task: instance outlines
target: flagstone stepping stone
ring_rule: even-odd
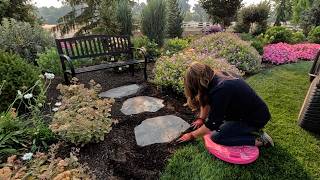
[[[136,93],[140,90],[141,86],[140,86],[136,84],[132,84],[132,85],[123,86],[109,90],[105,92],[100,93],[99,96],[99,97],[106,98],[120,98],[132,95]]]
[[[140,96],[132,98],[131,98],[125,101],[120,111],[126,115],[132,115],[141,113],[146,112],[156,112],[165,106],[163,103],[163,100],[156,98],[145,96]]]
[[[168,116],[163,116],[147,119],[134,129],[136,141],[139,146],[145,146],[157,143],[166,143],[170,142],[175,139],[183,132],[187,130],[190,126],[189,124],[179,117],[172,115],[166,115]]]

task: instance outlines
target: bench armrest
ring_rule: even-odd
[[[62,65],[63,71],[66,71],[65,60],[67,63],[67,64],[71,71],[73,77],[74,75],[75,77],[75,71],[72,61],[70,57],[66,55],[60,54],[60,58]]]
[[[317,61],[320,61],[319,58],[320,60],[320,50],[319,50],[314,60],[314,62],[312,67],[310,71],[310,74],[314,74],[318,73],[314,71],[318,70],[316,69],[319,62]]]
[[[145,60],[146,64],[148,62],[148,58],[146,50],[143,48],[139,48],[131,47],[131,49],[135,51],[139,51],[143,56]]]

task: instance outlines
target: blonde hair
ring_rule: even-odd
[[[185,95],[187,99],[187,104],[192,110],[196,110],[200,108],[201,105],[203,107],[209,104],[208,89],[208,87],[210,83],[215,75],[215,71],[209,66],[198,62],[194,62],[189,65],[189,66],[185,74],[184,81],[184,87]]]

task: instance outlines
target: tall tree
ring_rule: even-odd
[[[182,26],[183,20],[184,19],[180,8],[178,2],[178,0],[168,0],[168,24],[167,33],[168,37],[173,38],[179,37],[180,38],[182,36],[183,30]]]
[[[236,26],[235,28],[236,32],[243,32],[247,33],[251,30],[252,35],[253,34],[260,34],[265,32],[267,28],[267,19],[269,18],[270,10],[270,5],[269,1],[265,0],[256,5],[252,5],[245,7],[242,8],[239,12],[237,19]],[[253,27],[254,23],[256,25],[254,29]]]
[[[241,6],[242,2],[242,0],[200,0],[200,3],[209,15],[209,16],[213,21],[215,23],[222,23],[223,26],[229,26],[234,19],[236,15],[237,12]]]
[[[61,17],[65,15],[73,9],[69,6],[63,6],[59,8],[57,8],[52,6],[50,7],[45,7],[37,8],[37,13],[38,17],[43,19],[44,21],[44,23],[51,24],[57,24],[57,20]]]
[[[117,21],[119,25],[120,34],[123,35],[132,35],[132,9],[128,1],[126,0],[118,0],[116,7],[116,13]]]
[[[292,13],[292,0],[275,0],[275,24],[273,25],[278,26],[282,25],[281,24],[281,22],[285,22],[291,19]]]
[[[201,4],[195,4],[193,8],[193,20],[197,21],[202,22],[208,21],[208,15],[204,9],[199,5]]]
[[[143,3],[139,3],[135,2],[132,9],[132,16],[134,23],[132,24],[140,25],[141,23],[141,15],[142,11],[146,5],[146,4],[142,2]]]
[[[319,0],[315,0],[312,5],[312,7],[304,12],[301,18],[300,26],[303,28],[305,34],[306,34],[311,30],[313,26],[320,26],[320,2]]]
[[[167,16],[166,15],[167,11],[166,4],[166,0],[149,0],[147,6],[143,9],[142,14],[142,31],[150,40],[154,41],[160,46],[162,46],[164,41],[166,29],[166,25],[167,19],[166,21]]]
[[[119,24],[116,20],[116,4],[117,0],[63,0],[74,9],[72,11],[58,20],[59,24],[58,29],[64,34],[68,33],[71,30],[79,28],[76,35],[94,32],[95,33],[111,34],[118,33]],[[128,2],[133,3],[133,0],[127,0]]]
[[[32,4],[31,1],[32,0],[1,0],[0,3],[0,21],[4,18],[8,18],[8,19],[12,18],[17,20],[20,21],[28,22],[32,24],[36,22],[37,20],[36,14],[35,13],[35,9]]]
[[[293,3],[293,19],[292,17],[293,22],[297,24],[300,23],[300,19],[302,15],[302,13],[310,8],[312,4],[312,1],[310,0],[294,0]]]
[[[182,12],[183,12],[184,15],[189,12],[190,12],[190,9],[191,7],[189,3],[189,0],[178,0],[178,2]]]

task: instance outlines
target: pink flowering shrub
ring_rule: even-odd
[[[312,44],[308,43],[291,45],[286,43],[279,43],[275,44],[270,44],[264,47],[263,61],[268,62],[270,62],[274,64],[283,64],[287,63],[296,62],[299,60],[312,60],[316,57],[317,53],[320,49],[320,44]]]
[[[294,49],[295,49],[295,53],[296,53],[299,59],[304,60],[313,60],[315,59],[317,54],[320,49],[320,44],[316,44],[306,43],[304,44],[297,44],[293,45]]]
[[[279,43],[275,44],[272,44],[268,45],[265,47],[264,48],[263,60],[269,62],[276,64],[282,64],[292,62],[296,62],[298,61],[298,57],[296,55],[292,46],[286,43]]]

